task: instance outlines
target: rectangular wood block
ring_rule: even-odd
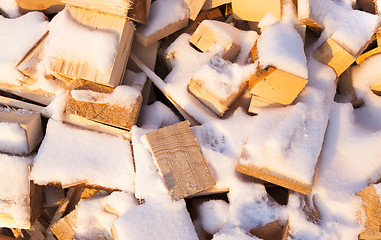
[[[348,52],[342,47],[340,45],[330,38],[328,38],[326,42],[314,53],[314,58],[320,62],[329,66],[336,72],[337,77],[339,77],[345,70],[351,66],[351,65],[356,59],[352,54]]]
[[[177,200],[202,191],[214,186],[216,182],[214,176],[201,151],[197,141],[190,127],[190,124],[187,120],[179,123],[147,133],[146,136],[148,142],[152,153],[172,199]]]
[[[98,82],[115,87],[119,85],[122,81],[132,43],[134,30],[134,25],[126,18],[111,14],[101,13],[98,11],[70,6],[67,7],[73,18],[83,25],[92,29],[96,29],[114,32],[118,34],[119,38],[119,43],[118,47],[112,68],[107,72],[98,72],[96,68],[85,62],[68,61],[57,56],[54,56],[49,69],[64,76]]]
[[[140,94],[136,100],[136,103],[127,108],[123,106],[107,104],[108,103],[100,103],[81,101],[76,100],[71,96],[65,110],[65,114],[70,114],[77,115],[90,120],[112,126],[125,129],[130,130],[132,126],[136,123],[140,110],[142,102],[142,98]],[[113,88],[101,85],[93,82],[82,80],[78,80],[74,86],[73,90],[89,90],[93,92],[98,93],[111,94],[114,90]]]
[[[232,0],[232,7],[234,18],[241,20],[256,22],[260,22],[263,17],[270,11],[277,19],[281,20],[282,12],[281,8],[282,2],[281,0],[265,0],[267,1],[259,0]]]

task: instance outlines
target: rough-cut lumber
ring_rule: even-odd
[[[72,240],[75,234],[74,228],[76,224],[77,220],[77,212],[74,210],[68,214],[63,218],[56,223],[52,225],[51,229],[55,235],[58,239],[59,240]]]
[[[203,52],[206,52],[211,51],[214,46],[219,43],[218,37],[218,33],[206,25],[200,24],[189,40],[189,42],[193,44],[196,47]],[[230,42],[225,42],[224,48],[224,52],[222,57],[226,60],[232,61],[240,51],[240,46],[235,44],[235,43],[228,41]]]
[[[264,99],[260,97],[255,95],[251,95],[250,106],[249,104],[248,112],[256,114],[258,110],[258,108],[267,107],[279,107],[284,106],[281,104],[272,102],[272,101]]]
[[[272,222],[260,227],[251,230],[250,233],[259,238],[265,240],[286,240],[288,237],[288,220],[285,224],[280,220],[276,220]]]
[[[7,152],[13,154],[27,155],[31,153],[39,144],[43,138],[43,133],[41,121],[41,117],[39,113],[25,113],[14,111],[0,111],[0,122],[7,122],[16,124],[25,131],[25,138],[28,147],[27,152]]]
[[[192,20],[194,20],[196,19],[198,15],[201,10],[201,9],[204,5],[206,1],[207,0],[185,0],[185,1],[187,4],[190,11],[190,17],[188,17]]]
[[[381,53],[381,46],[379,46],[369,51],[362,54],[356,59],[356,63],[359,65],[360,64],[367,59],[374,55],[379,54]]]
[[[358,0],[358,2],[362,10],[369,13],[374,14],[378,14],[378,11],[377,0]]]
[[[135,32],[136,36],[135,35],[136,40],[144,46],[146,46],[150,45],[171,34],[187,26],[188,24],[189,19],[187,18],[174,23],[170,24],[164,28],[148,36],[143,35],[139,29]]]
[[[235,19],[250,21],[254,22],[258,22],[270,11],[274,16],[280,20],[282,15],[281,5],[281,0],[265,0],[267,1],[259,0],[249,0],[251,1],[243,0],[232,0],[232,5],[233,15]]]
[[[207,189],[215,185],[215,178],[201,151],[197,141],[190,127],[190,124],[187,120],[179,123],[147,133],[146,137],[152,153],[172,199],[177,200]]]
[[[315,52],[314,57],[316,59],[320,62],[329,66],[336,72],[337,77],[339,77],[356,59],[352,54],[347,51],[337,43],[329,37],[326,42]]]
[[[359,236],[359,238],[364,239],[381,239],[381,196],[377,195],[377,194],[373,185],[372,185],[356,194],[362,198],[362,206],[365,212],[366,217],[365,222],[365,228],[363,232]]]
[[[58,56],[53,56],[49,68],[53,72],[59,73],[64,76],[83,79],[98,82],[115,87],[119,85],[122,81],[132,43],[134,28],[133,24],[126,18],[111,14],[101,13],[97,11],[74,7],[69,5],[67,8],[74,19],[83,25],[93,29],[101,29],[107,31],[116,32],[119,36],[119,43],[112,69],[106,72],[98,72],[96,68],[85,62],[72,61],[68,61]]]
[[[125,129],[130,130],[132,126],[136,123],[140,109],[142,101],[141,95],[139,95],[135,103],[127,108],[122,106],[117,105],[113,105],[105,103],[96,103],[92,102],[80,101],[76,100],[71,96],[65,110],[65,114],[72,114],[80,116],[86,118],[90,120],[109,125]],[[113,88],[105,86],[95,83],[88,81],[82,80],[78,80],[74,86],[73,90],[89,90],[96,93],[100,93],[111,94],[114,90]]]
[[[207,10],[218,7],[219,6],[226,4],[231,3],[231,0],[206,0],[205,4],[204,5],[201,10]]]

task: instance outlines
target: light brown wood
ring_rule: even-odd
[[[214,176],[201,151],[197,141],[190,127],[190,124],[187,120],[179,123],[147,133],[146,137],[149,144],[150,148],[169,193],[174,200],[180,199],[212,187],[216,183]]]
[[[356,62],[358,65],[365,61],[367,59],[374,55],[379,54],[381,53],[381,46],[378,46],[378,47],[371,50],[365,53],[364,53],[357,58],[356,61]]]
[[[192,20],[194,20],[196,19],[198,15],[201,10],[201,9],[204,5],[206,1],[207,0],[185,0],[188,6],[188,8],[190,11],[190,17],[188,17]]]
[[[225,4],[231,3],[231,0],[206,0],[206,1],[204,5],[201,10],[207,10],[218,7]]]
[[[148,36],[143,35],[139,29],[137,30],[135,34],[136,34],[135,39],[144,46],[148,46],[158,41],[163,38],[168,36],[177,31],[187,26],[188,24],[189,19],[187,18],[171,24],[170,24],[164,28]]]
[[[148,19],[151,4],[151,0],[132,0],[132,8],[128,13],[127,17],[133,20],[134,21],[145,24]]]
[[[314,53],[314,58],[320,62],[329,66],[336,72],[337,77],[339,77],[356,59],[352,54],[348,52],[342,47],[329,37],[326,42]]]
[[[253,165],[248,166],[244,165],[239,162],[237,165],[237,171],[241,173],[261,179],[266,181],[286,188],[306,195],[309,195],[312,189],[312,185],[308,185],[295,180],[281,174],[276,173],[270,170],[263,168],[259,168]]]
[[[7,235],[0,234],[0,240],[15,240],[16,238],[5,236]]]
[[[38,10],[44,10],[52,7],[55,5],[64,5],[62,1],[60,0],[37,0],[39,1],[31,0],[16,0],[16,3],[22,8],[26,10],[31,10],[29,11]]]
[[[376,37],[378,47],[379,46],[381,46],[381,27],[378,27],[376,33]]]
[[[381,223],[381,201],[380,203],[381,196],[378,196],[375,190],[373,184],[356,194],[362,198],[362,206],[365,212],[366,217],[365,222],[365,228],[363,232],[358,236],[362,239],[381,239],[381,228],[380,230]]]
[[[358,2],[362,10],[369,13],[374,14],[378,14],[377,5],[377,0],[358,0]]]
[[[110,230],[111,231],[112,239],[115,240],[119,240],[119,238],[117,232],[117,231],[114,224],[113,224]]]
[[[74,229],[77,221],[77,212],[74,210],[68,214],[63,218],[56,223],[52,225],[52,230],[55,235],[58,239],[59,240],[72,240],[75,234],[75,233]]]
[[[222,14],[220,10],[217,8],[213,8],[215,9],[205,10],[201,11],[195,20],[190,23],[186,31],[187,33],[191,34],[195,33],[194,32],[201,23],[204,20],[208,20],[225,21],[225,19]]]
[[[213,186],[209,188],[200,192],[194,194],[187,197],[188,198],[198,197],[203,196],[207,196],[217,194],[227,193],[231,190],[228,188],[218,188],[215,186]]]
[[[41,121],[41,117],[39,113],[23,113],[15,111],[5,112],[0,112],[0,122],[6,122],[18,124],[20,128],[22,128],[25,132],[26,140],[28,148],[26,152],[7,152],[12,154],[27,155],[31,153],[39,144],[43,138],[43,134]]]
[[[281,0],[268,0],[264,1],[260,0],[249,0],[251,1],[243,0],[232,0],[232,5],[233,15],[235,19],[250,21],[254,22],[258,22],[270,11],[277,19],[281,20],[282,13],[281,8]]]
[[[259,238],[265,240],[280,240],[287,239],[288,235],[288,232],[284,230],[288,227],[288,220],[287,222],[283,222],[280,220],[276,220],[274,221],[269,223],[265,225],[251,230],[250,233]]]
[[[72,6],[68,6],[67,8],[75,20],[76,20],[83,25],[93,29],[97,29],[114,32],[119,35],[119,43],[112,69],[107,72],[100,72],[93,66],[86,62],[71,61],[63,59],[59,56],[53,56],[49,68],[52,71],[68,77],[77,78],[98,82],[115,87],[119,85],[122,81],[132,43],[134,28],[133,24],[126,18],[111,14],[101,13],[95,10],[89,10]]]
[[[87,9],[96,10],[105,13],[113,14],[118,15],[125,17],[127,17],[128,12],[132,7],[130,3],[130,1],[120,1],[118,0],[114,1],[110,0],[106,1],[102,0],[61,0],[64,4],[68,4],[74,6]]]

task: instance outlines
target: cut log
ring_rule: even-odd
[[[270,11],[274,16],[280,20],[282,15],[282,9],[281,11],[282,5],[281,0],[269,0],[265,1],[259,0],[249,0],[251,1],[243,0],[232,0],[232,5],[233,15],[235,19],[250,21],[254,22],[258,22]]]
[[[114,32],[118,34],[119,38],[119,42],[112,68],[107,72],[98,72],[98,69],[86,62],[80,62],[63,59],[59,56],[52,56],[52,60],[49,67],[51,71],[69,77],[77,79],[79,78],[102,83],[103,84],[115,87],[119,85],[122,81],[132,43],[134,28],[133,24],[128,19],[111,14],[102,14],[97,11],[74,7],[69,5],[67,8],[73,18],[83,25],[92,29],[101,29],[105,31]]]
[[[206,1],[207,0],[185,0],[185,1],[187,4],[190,11],[190,17],[188,17],[192,20],[194,20],[196,19],[198,15],[201,10],[201,9],[204,5]]]
[[[285,223],[280,220],[276,220],[263,226],[251,230],[250,233],[259,238],[265,240],[286,240],[288,237],[288,228],[289,224],[288,221]]]
[[[129,130],[136,123],[142,102],[142,98],[138,91],[132,88],[133,87],[123,86],[123,87],[135,90],[130,94],[134,93],[134,101],[128,102],[125,104],[115,104],[112,100],[112,95],[115,90],[112,88],[88,81],[78,80],[71,93],[71,96],[65,110],[65,114],[74,114],[86,118],[90,120],[109,125]],[[83,95],[81,94],[90,95],[83,98],[75,98],[78,94]],[[104,99],[110,97],[110,101]],[[73,94],[77,92],[77,95]]]
[[[362,206],[365,212],[366,217],[365,222],[365,228],[363,232],[359,236],[359,238],[364,239],[381,239],[381,196],[376,193],[375,185],[371,185],[363,190],[356,194],[362,198]]]
[[[197,141],[190,127],[190,123],[188,121],[184,121],[177,124],[147,133],[146,136],[151,151],[158,166],[159,170],[172,199],[177,200],[207,189],[216,184],[214,176],[201,151]]]
[[[39,113],[26,112],[18,111],[0,111],[0,123],[9,123],[12,125],[12,129],[16,125],[18,130],[24,132],[22,142],[15,142],[14,147],[10,148],[3,149],[0,145],[0,151],[1,151],[13,154],[26,155],[30,154],[35,148],[39,145],[43,138],[43,134],[41,121],[41,117]],[[11,144],[10,139],[9,141],[7,145]],[[28,146],[25,150],[24,146]]]

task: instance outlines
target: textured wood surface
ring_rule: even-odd
[[[186,31],[187,33],[191,34],[195,33],[194,32],[203,20],[210,20],[225,21],[225,19],[222,14],[220,10],[217,8],[215,8],[213,9],[201,11],[195,20],[191,21]]]
[[[206,1],[207,0],[185,0],[185,1],[187,4],[190,11],[190,17],[188,17],[192,20],[194,20],[196,19],[198,15],[201,10],[201,9],[204,5]]]
[[[167,187],[172,199],[177,200],[207,189],[215,185],[215,178],[201,151],[197,141],[190,127],[190,123],[188,121],[184,121],[177,124],[172,125],[146,134],[147,139],[157,165]]]
[[[106,13],[119,15],[125,17],[126,17],[128,12],[131,8],[132,7],[130,1],[120,1],[106,0],[108,1],[100,0],[60,0],[65,4],[67,4],[72,5],[78,7],[95,10]]]
[[[77,212],[75,211],[70,212],[72,213],[67,214],[64,218],[60,219],[57,223],[53,224],[51,228],[53,232],[58,239],[59,240],[72,240],[75,234],[74,228],[76,224],[77,220]]]
[[[251,230],[250,233],[259,238],[265,240],[286,240],[288,236],[288,232],[285,230],[288,226],[288,222],[283,223],[282,221],[278,220],[276,220],[265,225]]]
[[[381,201],[380,203],[381,196],[378,196],[373,186],[373,184],[356,194],[361,197],[363,202],[362,205],[365,212],[366,217],[365,222],[365,228],[363,232],[358,236],[362,239],[381,239]]]

